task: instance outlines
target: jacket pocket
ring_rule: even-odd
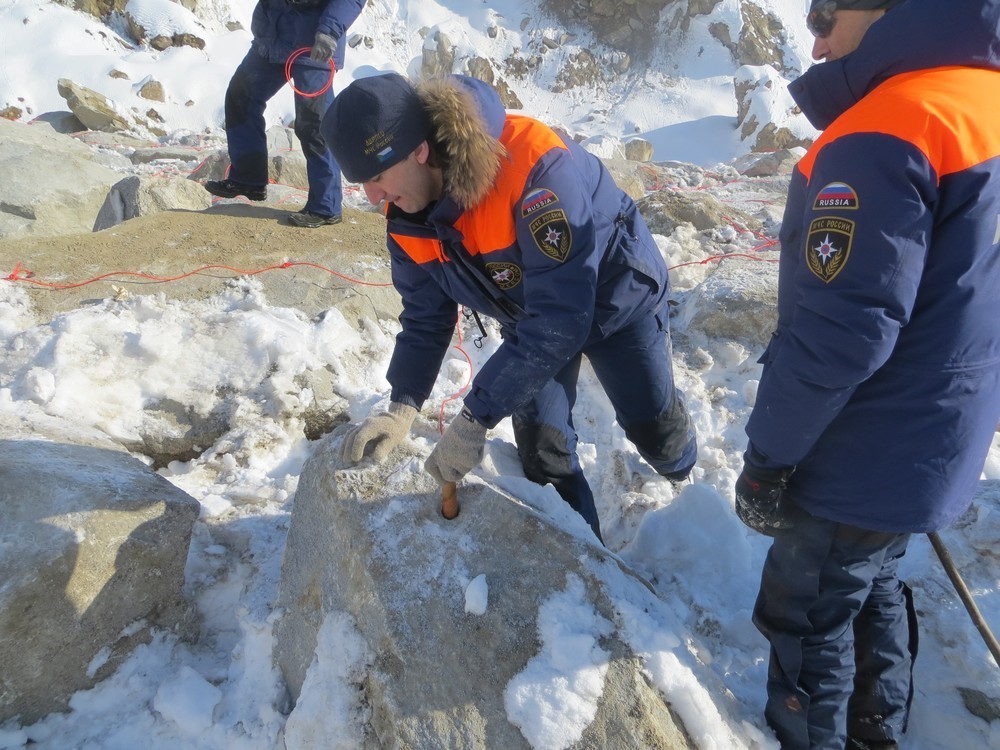
[[[667,275],[666,265],[650,235],[644,232],[647,241],[633,232],[632,221],[626,214],[619,214],[614,223],[614,228],[605,248],[604,256],[601,263],[601,278],[620,276],[626,269],[642,275],[654,294],[658,294],[666,287]]]

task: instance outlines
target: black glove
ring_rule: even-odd
[[[744,524],[760,533],[773,537],[779,532],[792,527],[793,522],[789,500],[784,497],[788,479],[794,468],[774,469],[760,469],[749,463],[745,456],[743,470],[735,484],[735,505],[737,515]]]
[[[337,44],[338,40],[335,38],[322,32],[317,32],[310,53],[310,59],[317,62],[326,62],[331,59]]]

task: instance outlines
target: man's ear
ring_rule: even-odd
[[[430,158],[430,147],[428,141],[424,139],[416,148],[412,153],[419,164],[427,164]]]

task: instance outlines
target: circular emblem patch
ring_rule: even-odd
[[[522,273],[520,268],[514,264],[507,262],[494,262],[486,264],[485,268],[494,284],[500,289],[507,290],[517,286],[521,281],[522,277]]]

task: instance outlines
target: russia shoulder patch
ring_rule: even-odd
[[[523,197],[521,202],[522,218],[525,218],[558,202],[558,198],[555,193],[546,188],[537,188],[530,191]]]
[[[834,182],[828,184],[819,191],[813,206],[813,210],[840,209],[854,210],[859,208],[859,201],[857,193],[851,186],[841,182]]]
[[[572,243],[571,229],[567,217],[562,209],[548,211],[532,220],[529,225],[530,230],[538,248],[547,256],[561,263],[565,261],[569,254]]]
[[[836,217],[814,219],[810,225],[805,248],[807,265],[814,275],[827,283],[833,280],[845,266],[850,254],[855,228],[855,222]]]

